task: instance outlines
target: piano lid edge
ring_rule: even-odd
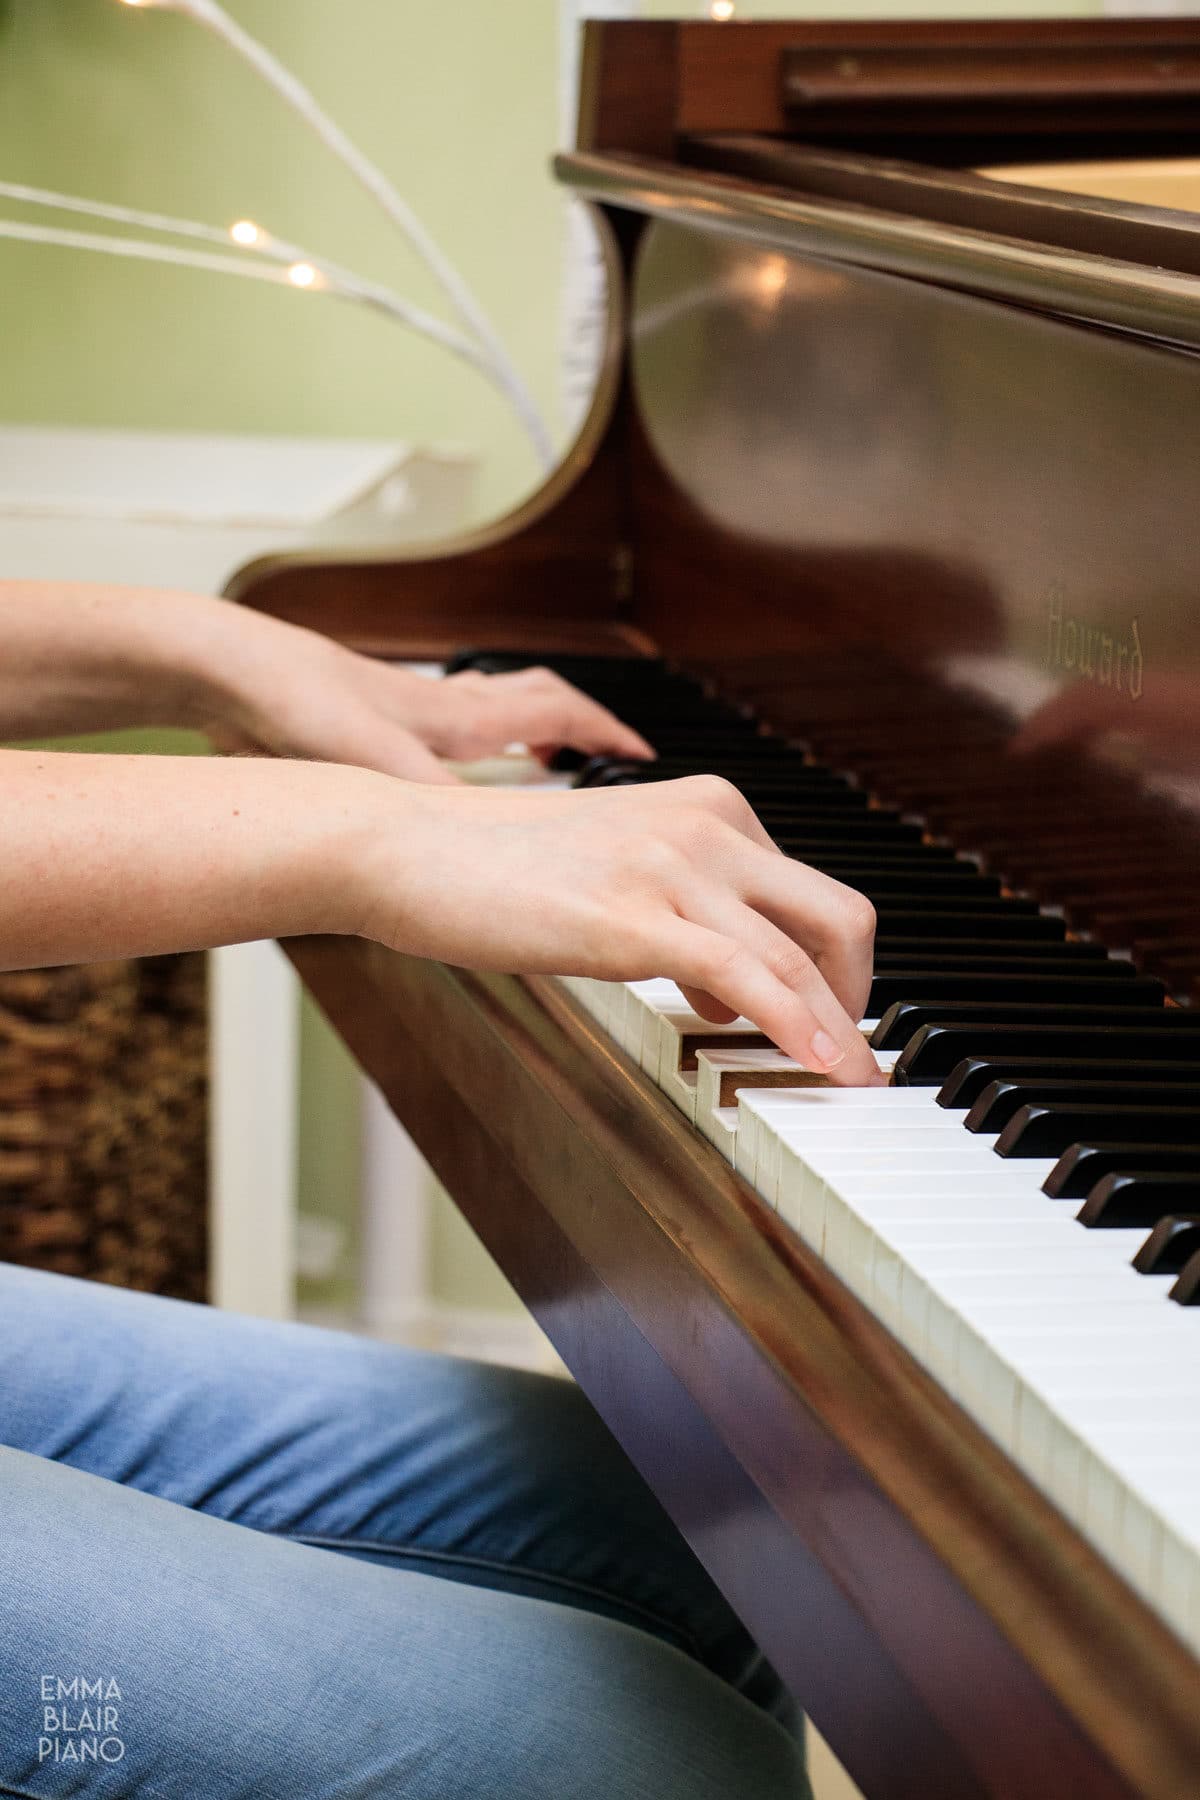
[[[666,219],[693,229],[921,281],[1136,336],[1188,351],[1200,350],[1200,277],[888,211],[858,203],[805,197],[781,187],[647,157],[568,152],[555,158],[555,174],[566,187],[603,205]]]
[[[503,515],[446,538],[355,546],[313,544],[298,550],[258,556],[235,571],[224,586],[224,597],[295,623],[305,624],[380,654],[428,655],[461,648],[465,641],[501,643],[505,624],[516,626],[512,647],[574,648],[601,638],[619,653],[645,648],[644,634],[632,633],[621,612],[626,582],[624,492],[619,478],[628,304],[621,247],[611,222],[599,208],[592,208],[607,287],[605,327],[594,394],[573,442],[543,482]],[[520,584],[523,613],[503,589]]]

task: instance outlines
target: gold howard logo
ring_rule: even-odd
[[[1062,589],[1054,589],[1049,596],[1047,614],[1046,666],[1051,669],[1062,670],[1137,700],[1142,697],[1144,668],[1138,618],[1133,616],[1127,635],[1116,635],[1064,611]]]

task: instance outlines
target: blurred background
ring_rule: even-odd
[[[63,975],[0,992],[0,1254],[277,1316],[293,1313],[426,1345],[550,1367],[553,1352],[269,945],[175,967]],[[217,592],[233,569],[258,550],[339,536],[409,539],[461,528],[511,507],[540,480],[535,458],[514,417],[486,384],[443,352],[362,309],[301,291],[0,238],[0,574],[147,581]],[[570,215],[548,172],[553,149],[571,138],[580,16],[705,16],[709,6],[638,0],[230,0],[234,16],[300,75],[416,208],[482,299],[563,447],[585,406],[599,295],[585,224]],[[178,15],[110,0],[0,0],[0,178],[225,226],[246,217],[444,314],[430,278],[347,174],[220,42]],[[1200,11],[1194,4],[1107,5],[1101,0],[922,0],[912,6],[738,0],[737,17],[1040,15]],[[47,1081],[87,1116],[87,1131],[65,1113],[40,1154],[5,1150],[5,1105],[25,1106]],[[31,1029],[45,1034],[43,1063],[3,1073]],[[125,748],[189,752],[203,746],[164,734],[139,734]],[[4,199],[0,218],[45,224],[49,215]],[[842,1791],[823,1764],[823,1794]]]

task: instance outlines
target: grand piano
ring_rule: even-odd
[[[638,724],[661,752],[654,769],[592,763],[575,780],[617,784],[706,768],[738,781],[784,848],[868,892],[879,917],[877,976],[865,1027],[893,1084],[865,1097],[817,1085],[747,1025],[705,1026],[670,987],[473,975],[342,939],[291,943],[295,964],[622,1443],[871,1800],[1104,1800],[1200,1794],[1200,1284],[1200,159],[1200,22],[1026,24],[603,23],[586,27],[578,147],[556,164],[565,186],[594,204],[609,284],[606,337],[593,409],[544,488],[500,523],[410,557],[269,559],[242,572],[236,597],[390,659],[552,664]]]

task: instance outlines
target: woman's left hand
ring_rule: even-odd
[[[654,753],[637,733],[550,671],[536,668],[492,677],[469,671],[439,680],[356,653],[319,634],[241,612],[234,635],[242,640],[222,662],[222,674],[207,685],[212,698],[204,727],[219,749],[247,750],[351,764],[413,781],[447,783],[456,779],[443,760],[469,762],[497,754],[521,742],[544,758],[564,745],[587,753],[642,758]]]

